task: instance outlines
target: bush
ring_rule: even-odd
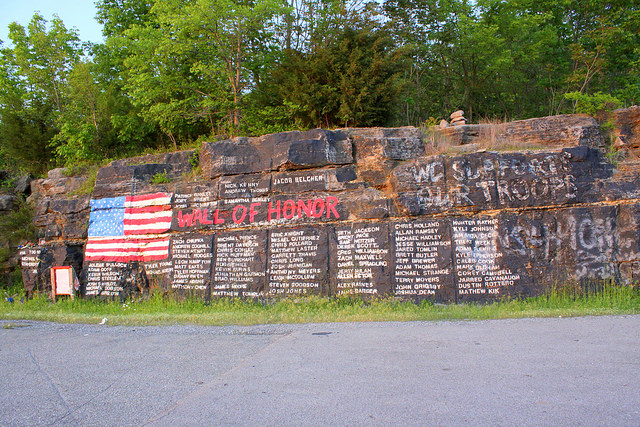
[[[589,95],[578,92],[569,92],[564,95],[565,99],[574,102],[574,112],[581,114],[587,114],[595,117],[620,107],[622,102],[612,95],[597,92],[592,95]]]
[[[171,182],[171,179],[167,176],[167,172],[158,172],[160,173],[156,173],[150,180],[150,184],[160,184],[167,183]]]

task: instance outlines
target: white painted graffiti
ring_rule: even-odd
[[[544,157],[524,160],[503,157],[493,158],[483,158],[474,165],[466,158],[452,160],[450,165],[451,171],[448,175],[444,158],[437,158],[428,163],[412,166],[411,171],[413,179],[419,186],[417,197],[419,205],[424,209],[433,208],[446,208],[454,206],[469,206],[486,203],[496,203],[500,205],[508,205],[512,203],[541,200],[545,202],[549,200],[562,202],[576,198],[578,190],[575,176],[571,174],[564,158],[556,155],[549,155]],[[471,197],[471,193],[481,192],[479,196]]]

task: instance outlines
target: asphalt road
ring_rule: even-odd
[[[150,425],[154,426],[201,425],[580,425],[640,426],[640,316],[604,317],[506,320],[471,322],[435,322],[280,325],[248,327],[113,327],[106,325],[64,325],[36,322],[0,321],[0,425]]]

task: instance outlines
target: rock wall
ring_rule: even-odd
[[[485,125],[464,125],[441,130],[437,138],[449,140],[450,145],[472,144],[489,135],[508,146],[514,142],[535,143],[539,150],[526,152],[484,151],[453,155],[427,155],[428,143],[416,128],[316,130],[203,143],[201,149],[115,161],[99,170],[92,196],[68,196],[83,179],[64,177],[53,171],[48,179],[33,183],[33,199],[39,209],[35,221],[42,231],[43,241],[23,255],[26,287],[40,290],[49,286],[46,272],[51,265],[72,265],[80,272],[84,296],[127,296],[154,288],[180,295],[198,295],[206,299],[225,296],[258,298],[300,295],[357,295],[365,297],[389,295],[407,299],[446,302],[480,301],[498,298],[541,294],[551,285],[612,279],[624,284],[634,282],[640,273],[640,175],[631,161],[617,169],[602,156],[603,139],[594,120],[583,116],[558,116],[504,124],[492,130]],[[634,139],[634,126],[625,126],[625,139]],[[152,184],[159,173],[169,182]],[[202,173],[191,170],[199,162]]]

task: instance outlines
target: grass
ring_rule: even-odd
[[[441,130],[438,126],[422,127],[423,138],[425,142],[425,155],[429,156],[442,154],[447,155],[455,155],[481,151],[496,151],[500,152],[519,151],[528,151],[543,150],[553,148],[552,146],[528,141],[520,141],[516,138],[510,137],[507,132],[507,120],[493,119],[484,119],[474,125],[473,131],[476,135],[468,136],[468,140],[463,145],[457,145],[451,137]]]
[[[598,290],[588,290],[578,287],[564,287],[559,290],[553,290],[546,295],[527,299],[498,301],[488,304],[462,304],[440,305],[425,301],[419,304],[387,298],[367,302],[354,298],[331,298],[315,297],[282,300],[268,303],[227,299],[215,300],[208,303],[195,299],[180,301],[163,297],[159,294],[144,299],[121,302],[84,299],[60,299],[55,303],[50,302],[44,294],[23,303],[0,301],[0,320],[35,320],[68,323],[101,323],[105,317],[107,325],[153,325],[176,324],[215,325],[248,325],[282,323],[396,321],[476,320],[534,317],[571,317],[575,316],[640,314],[640,287],[601,286]]]
[[[86,180],[75,190],[69,193],[70,196],[78,196],[89,195],[93,193],[95,186],[97,177],[97,173],[101,166],[100,164],[91,164],[93,165],[88,165],[84,171],[84,173],[86,176]]]

